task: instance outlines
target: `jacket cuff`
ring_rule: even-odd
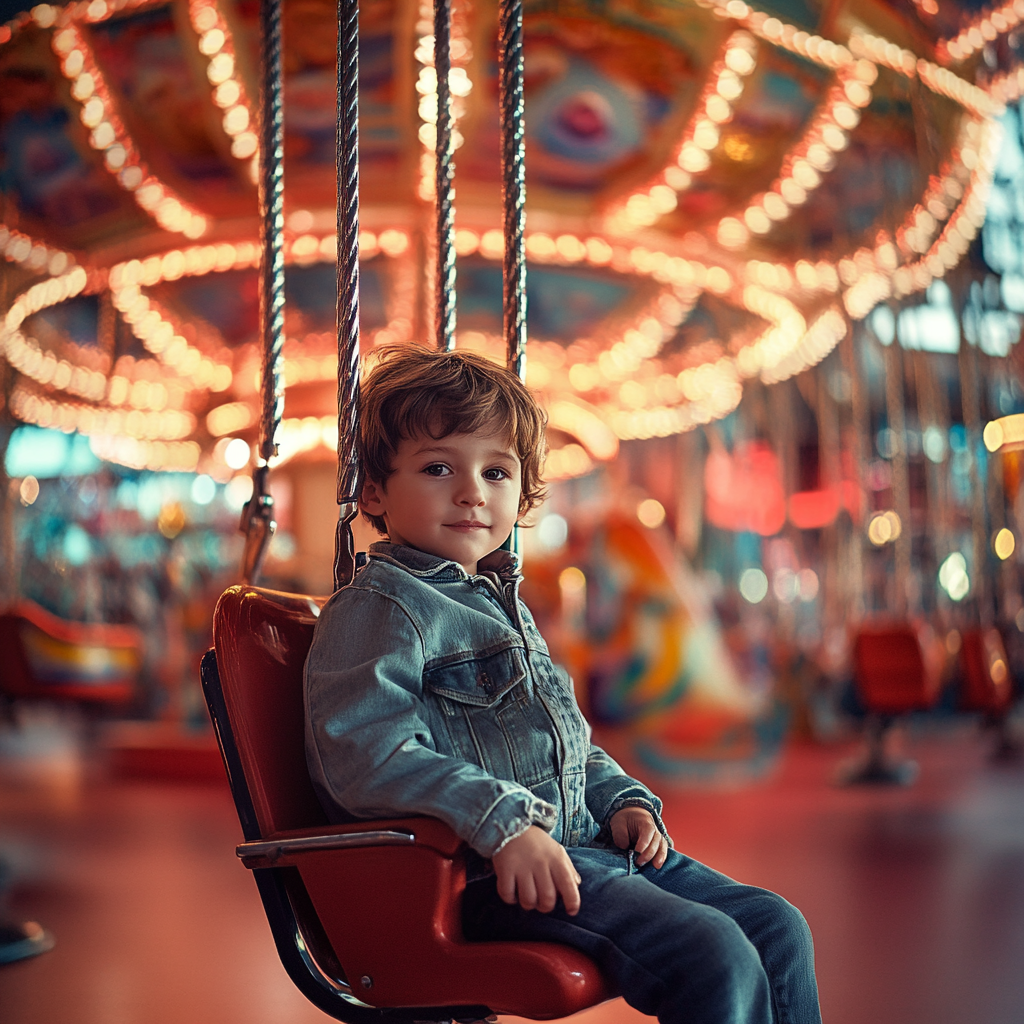
[[[601,832],[610,837],[610,825],[612,817],[620,810],[627,807],[638,807],[648,811],[651,815],[659,831],[668,841],[670,847],[674,846],[672,839],[669,835],[660,814],[661,808],[661,803],[658,799],[652,800],[642,796],[632,795],[621,795],[613,801],[602,825]]]
[[[531,825],[536,825],[549,832],[556,826],[558,817],[556,807],[536,797],[527,790],[505,794],[490,809],[469,843],[481,856],[490,859],[509,842],[525,832]]]

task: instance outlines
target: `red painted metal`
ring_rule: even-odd
[[[230,725],[251,796],[261,838],[274,839],[303,835],[399,828],[416,833],[416,844],[295,853],[273,860],[246,858],[249,867],[297,867],[319,921],[359,999],[379,1007],[486,1005],[495,1012],[539,1019],[563,1018],[611,996],[595,964],[575,950],[547,943],[469,943],[462,936],[459,903],[465,883],[464,843],[442,823],[429,817],[329,827],[309,781],[305,765],[302,675],[319,603],[311,598],[239,586],[224,593],[215,614],[214,633],[220,679]]]
[[[965,632],[962,638],[961,663],[963,674],[960,704],[964,710],[984,712],[993,715],[999,715],[1008,709],[1012,701],[1013,689],[1008,660],[1000,633],[995,628],[985,629],[976,629]]]
[[[866,709],[875,714],[892,715],[930,708],[937,701],[941,680],[941,660],[937,655],[933,636],[926,627],[906,622],[870,624],[860,628],[854,642],[854,668],[857,691]]]

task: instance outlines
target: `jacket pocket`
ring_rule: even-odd
[[[516,647],[510,647],[485,657],[475,657],[431,668],[424,673],[424,685],[431,693],[463,705],[478,707],[489,707],[495,704],[509,691],[526,678],[527,670],[523,650]]]

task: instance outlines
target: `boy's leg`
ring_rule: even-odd
[[[821,1019],[814,968],[813,944],[809,927],[799,910],[783,898],[768,890],[741,884],[695,860],[672,850],[664,866],[659,871],[649,864],[640,869],[641,876],[666,892],[716,909],[732,918],[757,950],[768,978],[777,1020],[780,1024],[820,1024]]]
[[[773,1024],[772,993],[758,952],[732,917],[712,907],[682,898],[651,883],[640,874],[631,871],[626,857],[607,850],[579,848],[568,851],[582,878],[580,911],[576,917],[566,915],[560,904],[550,915],[506,905],[497,897],[493,878],[469,885],[464,898],[464,927],[470,939],[510,939],[551,941],[569,945],[591,956],[630,1005],[645,1013],[657,1015],[662,1024]]]

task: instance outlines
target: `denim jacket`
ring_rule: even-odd
[[[331,822],[421,814],[441,819],[485,859],[533,824],[540,826],[566,847],[607,842],[609,818],[625,805],[648,808],[662,832],[661,801],[589,741],[589,729],[577,705],[568,675],[552,663],[545,643],[517,592],[521,580],[513,555],[497,551],[482,562],[480,574],[469,576],[459,564],[406,547],[382,542],[371,545],[367,565],[323,606],[305,668],[307,762],[316,792]]]

